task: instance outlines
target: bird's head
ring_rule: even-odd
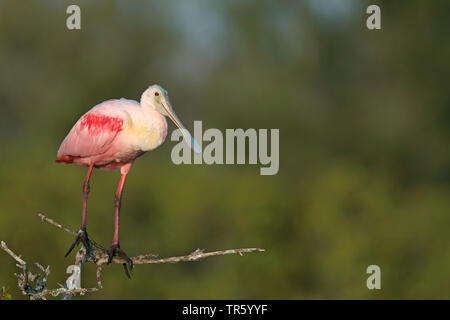
[[[143,94],[141,98],[141,104],[149,105],[155,108],[158,112],[164,116],[168,116],[175,124],[181,131],[187,144],[197,153],[201,153],[201,149],[197,142],[193,138],[188,131],[184,126],[174,111],[171,104],[168,96],[168,92],[160,86],[155,84],[149,87]]]

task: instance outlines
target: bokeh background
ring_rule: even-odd
[[[131,281],[126,278],[121,265],[109,266],[103,273],[104,289],[81,299],[307,299],[450,298],[450,161],[450,97],[448,88],[450,69],[450,3],[446,1],[399,1],[325,0],[295,1],[28,1],[0,0],[0,238],[28,261],[52,266],[49,284],[52,289],[67,278],[65,270],[75,257],[63,258],[74,237],[39,220],[38,211],[77,230],[81,217],[81,187],[87,168],[54,163],[58,146],[79,116],[104,99],[125,97],[138,100],[149,84],[159,83],[168,90],[176,112],[191,131],[195,120],[203,120],[203,128],[280,128],[280,171],[275,176],[259,176],[259,165],[173,165],[169,155],[175,143],[167,139],[164,145],[137,160],[126,183],[121,214],[121,247],[129,254],[156,253],[163,257],[186,254],[198,248],[213,250],[244,247],[264,247],[267,253],[210,258],[198,263],[137,266]],[[113,229],[113,198],[120,173],[97,170],[92,174],[87,230],[95,240],[109,247]],[[0,251],[0,286],[6,286],[14,299],[24,299],[16,285],[14,260]],[[373,3],[381,6],[382,30],[370,32],[366,27],[366,7]],[[382,290],[366,289],[366,267],[373,264],[381,266]],[[81,6],[81,31],[69,31],[66,26],[68,4]],[[83,272],[82,286],[96,286],[94,265],[88,265]]]

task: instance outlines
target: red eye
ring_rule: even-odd
[[[159,93],[157,92],[155,92],[155,96],[159,96]]]

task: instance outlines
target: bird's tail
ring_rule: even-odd
[[[60,155],[56,158],[55,162],[58,163],[64,162],[65,163],[73,163],[75,157],[74,156],[66,155]]]

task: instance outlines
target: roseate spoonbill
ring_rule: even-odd
[[[86,229],[87,200],[90,189],[89,181],[93,168],[102,168],[111,170],[120,169],[121,175],[114,201],[114,233],[112,243],[108,253],[110,263],[115,255],[119,255],[128,262],[124,264],[125,272],[129,278],[128,265],[131,272],[133,268],[133,261],[120,249],[119,240],[119,216],[122,193],[127,175],[135,159],[147,151],[155,149],[164,142],[167,134],[166,115],[181,129],[185,140],[196,153],[201,153],[200,147],[185,128],[173,110],[166,90],[158,85],[152,85],[142,94],[140,102],[122,98],[105,101],[93,107],[78,120],[61,144],[57,154],[56,162],[73,163],[89,168],[82,187],[83,197],[81,228],[65,256],[69,254],[75,246],[82,242],[88,253],[92,255],[92,249],[88,237]]]

